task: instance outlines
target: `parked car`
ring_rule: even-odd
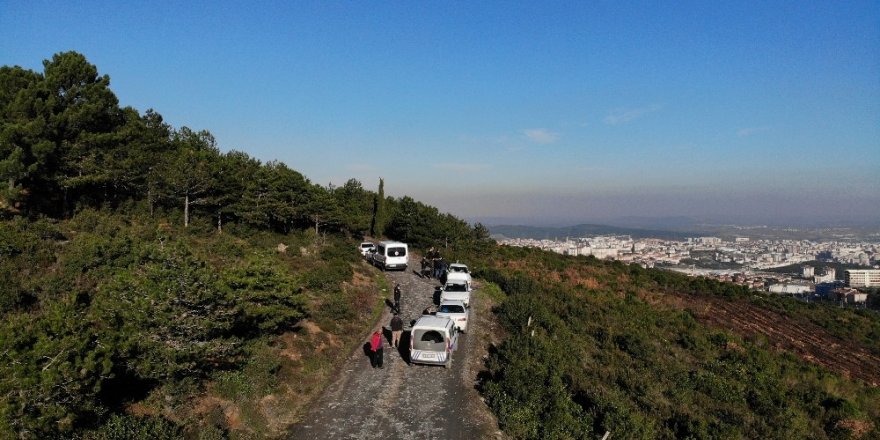
[[[469,289],[471,288],[472,280],[468,267],[464,264],[460,263],[450,263],[447,269],[446,276],[446,282],[449,282],[451,280],[461,280],[466,282]]]
[[[376,247],[375,243],[369,242],[362,242],[359,247],[360,252],[362,256],[366,257],[373,251],[375,251]]]
[[[441,288],[440,299],[441,304],[445,300],[458,300],[463,302],[466,307],[469,307],[471,289],[467,282],[460,280],[447,280],[446,284]]]
[[[406,243],[394,241],[382,241],[377,244],[376,250],[372,255],[372,264],[384,270],[393,269],[406,270],[408,265],[408,247]]]
[[[454,322],[450,318],[427,315],[422,315],[412,327],[410,335],[410,361],[414,363],[442,365],[450,369],[452,365],[452,353],[458,348],[458,331]]]
[[[442,301],[437,310],[436,315],[438,317],[446,317],[452,320],[459,331],[463,333],[467,330],[469,315],[469,310],[461,300],[447,300],[446,301]]]

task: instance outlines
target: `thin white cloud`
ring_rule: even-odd
[[[559,134],[548,130],[538,128],[540,129],[527,129],[522,131],[532,142],[540,144],[549,144],[555,142],[559,139]]]
[[[660,110],[661,106],[657,104],[638,108],[621,108],[611,111],[609,115],[604,118],[603,122],[608,125],[619,125],[631,122],[643,116]]]
[[[433,168],[445,171],[468,173],[478,172],[486,169],[489,167],[487,165],[468,163],[439,163],[432,165]]]
[[[760,127],[754,127],[744,128],[737,131],[737,135],[740,137],[745,137],[754,135],[763,132],[770,130],[770,128],[766,126]]]

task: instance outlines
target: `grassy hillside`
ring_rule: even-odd
[[[445,257],[471,263],[478,275],[502,288],[505,299],[495,313],[506,334],[489,359],[480,387],[505,430],[514,438],[598,438],[607,430],[616,438],[830,438],[880,436],[880,346],[880,321],[874,312],[823,307],[758,296],[734,285],[620,264],[493,245],[484,226],[470,224],[409,197],[385,198],[382,181],[376,194],[353,179],[338,187],[317,185],[279,162],[262,163],[236,150],[222,153],[209,132],[167,126],[157,112],[120,107],[106,77],[74,51],[46,60],[43,73],[15,67],[0,68],[0,132],[0,284],[0,438],[171,439],[277,438],[332,374],[340,352],[349,352],[376,318],[385,282],[359,260],[354,245],[366,234],[403,240],[416,248],[441,247]]]
[[[0,221],[0,251],[5,282],[1,288],[3,322],[0,326],[0,350],[7,362],[0,363],[0,438],[47,438],[51,437],[122,438],[135,431],[142,438],[223,438],[266,437],[282,430],[332,373],[338,350],[350,351],[363,329],[374,322],[384,284],[356,257],[353,240],[316,236],[310,232],[288,235],[259,232],[243,235],[177,229],[159,221],[148,222],[87,209],[68,221]]]
[[[514,438],[597,438],[609,430],[614,438],[842,438],[880,435],[880,392],[876,385],[850,378],[833,363],[825,366],[806,361],[777,343],[773,334],[739,332],[745,327],[728,326],[716,319],[720,314],[687,307],[695,299],[713,299],[718,304],[752,304],[753,295],[737,286],[586,258],[571,258],[529,249],[503,248],[487,262],[479,274],[501,286],[508,297],[496,314],[509,336],[490,357],[481,388],[505,431]],[[880,325],[875,312],[827,308],[784,301],[764,304],[753,310],[776,309],[779,322],[814,326],[813,334],[834,339],[834,332],[877,336]],[[880,347],[878,337],[863,337],[852,343],[869,355]],[[876,363],[868,373],[878,378]]]
[[[253,438],[278,434],[328,377],[340,349],[345,351],[374,320],[383,279],[370,276],[354,250],[356,241],[366,235],[399,239],[416,246],[448,246],[447,255],[489,247],[488,231],[409,198],[385,197],[382,180],[374,193],[353,178],[340,185],[317,185],[281,162],[261,162],[240,151],[221,151],[210,131],[168,126],[158,112],[121,106],[110,86],[110,78],[76,52],[62,52],[44,61],[41,73],[17,66],[0,66],[0,225],[0,357],[0,438]]]

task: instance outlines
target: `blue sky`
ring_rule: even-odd
[[[464,218],[533,223],[570,223],[626,216],[692,216],[748,222],[880,219],[880,2],[577,2],[53,2],[8,0],[0,4],[0,63],[42,71],[42,60],[67,49],[81,52],[106,75],[123,105],[159,111],[171,125],[211,130],[223,150],[240,149],[260,160],[281,160],[319,184],[340,184],[353,176],[374,190],[381,175],[391,196],[409,195]]]

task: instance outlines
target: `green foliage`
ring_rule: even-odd
[[[114,365],[111,347],[97,335],[86,318],[84,312],[68,299],[50,304],[40,315],[16,314],[8,316],[0,328],[0,350],[7,361],[0,363],[0,395],[4,396],[0,403],[0,412],[5,420],[0,427],[12,432],[0,432],[0,437],[11,438],[14,431],[24,438],[44,438],[55,434],[72,432],[78,420],[100,416],[107,410],[100,404],[98,397],[106,378],[111,374]]]
[[[250,348],[247,362],[241,369],[219,373],[215,382],[216,390],[221,397],[236,402],[249,402],[271,393],[278,385],[277,373],[281,367],[279,357],[270,348],[263,345],[259,345]]]
[[[195,258],[181,245],[151,246],[145,249],[140,266],[136,271],[123,271],[101,288],[93,303],[93,312],[97,322],[107,323],[120,331],[115,344],[129,360],[127,367],[139,377],[154,380],[161,380],[199,374],[234,360],[239,341],[232,333],[238,311],[232,293],[219,282],[214,271]]]
[[[172,422],[160,417],[142,417],[131,415],[113,415],[101,428],[84,436],[83,440],[131,440],[140,439],[163,440],[175,440],[184,438],[181,429]]]
[[[496,348],[487,361],[487,378],[480,387],[503,429],[514,438],[599,438],[608,430],[614,438],[836,438],[852,436],[852,426],[866,426],[875,437],[880,429],[880,390],[836,376],[789,355],[773,352],[763,340],[744,340],[733,335],[702,326],[687,312],[659,309],[626,292],[635,288],[678,289],[698,294],[742,298],[743,292],[720,283],[685,278],[589,259],[568,258],[530,250],[501,249],[501,253],[527,259],[527,270],[495,267],[481,268],[478,275],[500,286],[508,296],[496,311],[500,322],[510,336]],[[587,290],[547,280],[549,271],[565,271],[578,265],[604,284]]]
[[[293,329],[306,314],[306,297],[296,277],[286,268],[285,260],[267,252],[256,252],[244,241],[227,236],[209,238],[204,249],[195,246],[206,239],[195,236],[172,238],[143,225],[87,208],[64,226],[63,236],[52,222],[0,221],[0,238],[8,255],[3,258],[0,271],[9,277],[0,290],[6,315],[0,326],[0,352],[8,362],[0,362],[0,437],[43,438],[68,437],[101,423],[123,403],[159,384],[166,386],[206,378],[218,370],[234,372],[243,361],[245,340]],[[176,435],[177,430],[160,419],[122,417],[92,433],[108,438],[130,432]],[[29,303],[23,305],[9,299],[36,288]],[[341,262],[340,241],[333,240],[328,255]],[[194,248],[206,253],[223,252],[222,258],[205,259],[192,252]],[[346,262],[333,279],[351,276],[350,265]]]
[[[374,237],[382,237],[384,234],[387,221],[387,216],[386,199],[384,191],[384,180],[380,177],[377,194],[373,195],[372,215],[370,227],[370,235]]]
[[[42,73],[16,67],[0,67],[0,229],[0,317],[0,352],[6,362],[0,363],[0,438],[72,438],[87,430],[99,438],[151,437],[172,438],[180,432],[162,419],[112,415],[159,387],[173,400],[196,390],[192,385],[223,371],[231,384],[247,379],[238,368],[253,373],[244,347],[268,335],[295,330],[300,320],[310,315],[307,304],[320,308],[313,318],[325,329],[351,330],[378,311],[375,288],[350,284],[358,258],[351,243],[335,235],[364,235],[374,220],[376,195],[352,179],[339,188],[318,186],[280,162],[263,163],[240,152],[221,153],[210,131],[170,127],[156,111],[121,107],[110,87],[110,78],[76,52],[63,52],[44,61]],[[418,224],[438,219],[459,229],[441,235],[460,248],[476,239],[465,223],[420,206]],[[393,200],[386,199],[380,183],[379,234],[391,216]],[[292,253],[274,254],[277,243],[291,244]],[[220,431],[202,431],[208,437],[226,435]]]
[[[222,275],[222,283],[234,293],[236,300],[240,305],[240,312],[236,322],[239,332],[253,332],[270,333],[290,329],[297,322],[305,316],[305,304],[301,289],[296,286],[294,279],[279,268],[270,264],[271,259],[267,256],[252,256],[244,266],[226,270]]]

